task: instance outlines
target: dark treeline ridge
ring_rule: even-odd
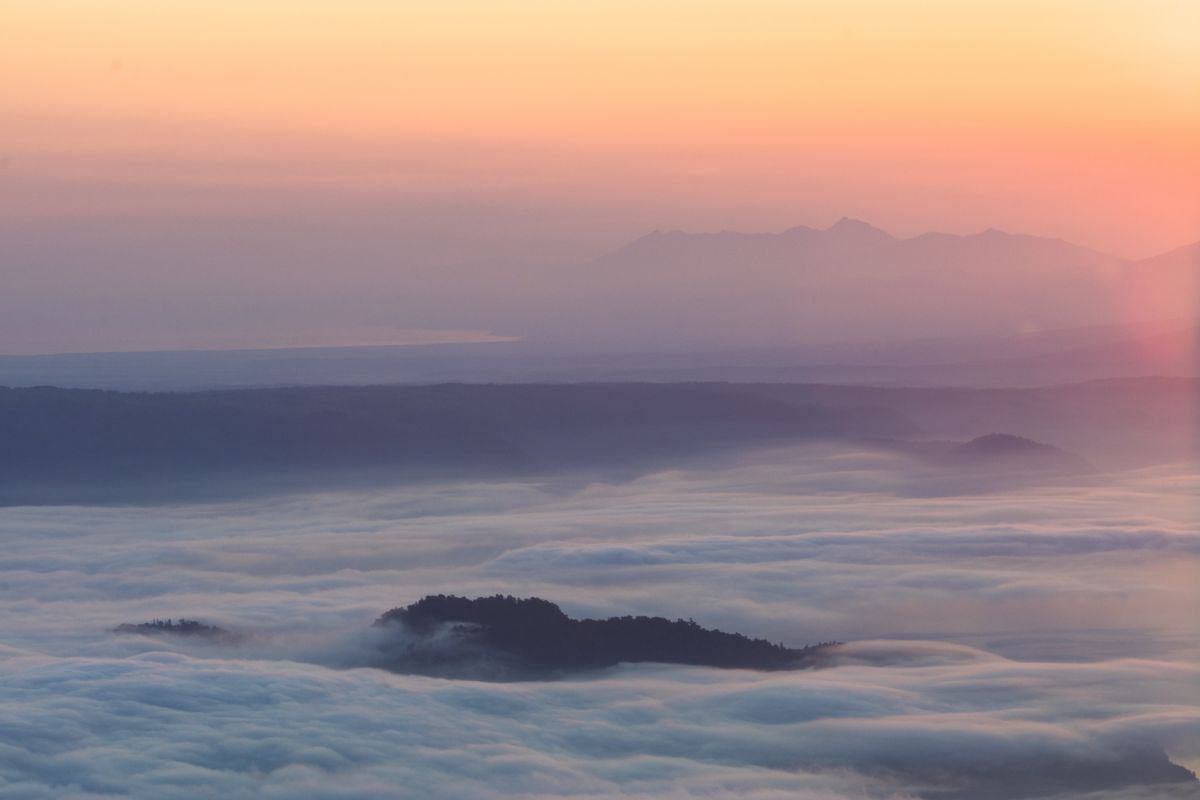
[[[661,617],[625,616],[602,619],[571,619],[556,604],[536,597],[520,598],[502,595],[473,599],[451,595],[430,595],[404,608],[391,609],[376,620],[378,626],[399,625],[418,638],[450,630],[452,634],[509,658],[533,671],[548,671],[599,668],[626,662],[656,662],[715,667],[778,670],[810,666],[821,649],[836,643],[827,643],[796,649],[739,634],[703,628],[691,620],[671,620]]]
[[[561,475],[588,469],[626,479],[655,468],[691,465],[693,459],[752,447],[815,440],[865,441],[964,440],[995,432],[1014,432],[1094,459],[1098,455],[1144,465],[1195,456],[1196,439],[1178,435],[1193,424],[1200,381],[1146,378],[1027,389],[899,388],[805,384],[696,383],[472,384],[268,388],[185,392],[129,392],[45,387],[0,389],[0,505],[210,499],[320,486],[355,486],[411,478]],[[994,441],[963,452],[963,456],[997,456]]]
[[[377,477],[553,473],[579,468],[640,470],[646,466],[747,445],[805,439],[903,435],[913,428],[899,413],[855,404],[827,405],[748,395],[699,384],[465,385],[306,387],[163,393],[48,388],[0,389],[0,503],[104,501],[104,494],[147,487],[164,495],[253,490],[256,480],[284,478],[353,483]]]

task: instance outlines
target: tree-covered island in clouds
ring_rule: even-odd
[[[396,633],[385,649],[389,658],[380,665],[399,671],[443,671],[463,654],[484,655],[498,667],[496,674],[513,677],[553,675],[565,671],[597,669],[624,663],[651,662],[771,671],[813,666],[827,643],[796,649],[744,635],[703,628],[692,620],[628,615],[603,619],[572,619],[555,604],[537,597],[523,598],[501,595],[472,599],[451,595],[432,595],[410,605],[388,611],[376,621],[376,626]]]
[[[572,619],[554,603],[537,597],[521,598],[505,595],[476,598],[440,594],[427,596],[412,604],[387,611],[375,621],[357,658],[345,666],[368,666],[400,673],[492,680],[545,679],[627,663],[644,662],[766,671],[816,667],[823,652],[837,643],[829,642],[798,648],[703,627],[691,620],[629,615],[604,619]],[[169,635],[218,644],[240,644],[251,636],[189,619],[167,620],[117,625],[115,633],[154,636]]]
[[[842,670],[869,670],[892,679],[909,671],[915,680],[934,680],[933,694],[960,693],[979,669],[1038,670],[1040,665],[1010,661],[971,647],[934,642],[890,641],[829,642],[796,649],[739,634],[704,628],[690,620],[628,615],[603,619],[573,619],[547,599],[498,595],[476,598],[439,594],[384,612],[357,642],[355,661],[313,660],[344,667],[370,667],[402,674],[441,677],[451,687],[461,680],[496,682],[531,681],[528,692],[546,692],[549,679],[563,679],[570,687],[596,686],[594,671],[624,663],[651,662],[677,669],[708,667],[758,671],[759,675],[730,675],[743,695],[725,695],[722,702],[740,709],[738,720],[769,719],[782,726],[795,725],[795,715],[817,726],[828,712],[836,723],[856,723],[841,717],[846,693],[864,693],[878,706],[867,714],[885,719],[914,699],[907,690],[890,693],[863,681],[840,683],[827,675]],[[863,726],[861,747],[871,754],[868,763],[854,763],[858,781],[897,782],[918,791],[888,796],[934,800],[1150,800],[1195,798],[1200,789],[1193,771],[1172,761],[1157,740],[1095,730],[1073,743],[1050,739],[1002,744],[1007,757],[1022,759],[1018,766],[988,750],[990,740],[1009,727],[999,717],[975,717],[976,729],[958,731],[983,749],[978,753],[949,746],[934,727],[915,726],[895,716],[880,729]],[[207,646],[250,644],[252,652],[239,657],[254,659],[253,638],[187,618],[117,626],[116,633],[179,637],[179,641]],[[792,728],[789,734],[801,736],[786,766],[767,756],[760,766],[817,771],[844,769],[843,756]],[[603,676],[618,693],[640,674],[636,670]],[[779,673],[824,666],[820,673],[789,678]],[[965,693],[987,705],[986,693],[977,686]],[[231,647],[218,653],[237,663],[239,652]],[[838,794],[837,800],[877,795]],[[413,691],[407,687],[393,694],[406,698]],[[276,652],[273,658],[290,660],[296,657]],[[762,707],[763,694],[777,709]],[[913,736],[911,743],[896,741],[897,736]],[[834,742],[847,733],[828,732]],[[378,700],[384,706],[394,701],[385,695]],[[745,727],[737,734],[756,739]],[[479,713],[468,705],[464,713]]]
[[[168,618],[164,620],[159,619],[141,623],[123,623],[114,628],[113,632],[121,634],[134,634],[151,636],[162,635],[173,635],[207,640],[231,642],[237,640],[237,635],[217,626],[202,623],[197,620],[182,618],[176,620]]]

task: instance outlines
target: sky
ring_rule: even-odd
[[[5,312],[33,332],[19,350],[169,346],[184,341],[222,345],[374,343],[382,291],[401,292],[441,311],[400,325],[422,342],[443,328],[451,340],[489,337],[470,288],[482,282],[518,299],[530,286],[529,265],[576,265],[653,229],[764,231],[858,216],[902,237],[933,230],[970,234],[990,227],[1063,238],[1124,257],[1147,257],[1200,239],[1200,7],[1190,0],[896,1],[890,0],[575,2],[491,0],[317,2],[0,0],[0,131],[0,258],[12,277]],[[263,297],[297,295],[274,312]],[[304,316],[322,319],[295,331]]]

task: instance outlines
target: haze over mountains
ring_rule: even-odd
[[[576,340],[615,346],[651,341],[689,342],[708,346],[881,339],[891,337],[998,335],[1087,326],[1193,317],[1200,259],[1200,243],[1142,261],[1128,261],[1062,240],[991,230],[968,236],[934,233],[900,239],[862,221],[845,218],[824,231],[800,225],[776,234],[653,232],[591,263],[568,307],[581,309],[584,319],[572,321]],[[549,324],[543,334],[567,335]]]
[[[522,259],[511,255],[502,262],[463,255],[456,267],[431,260],[421,267],[422,252],[349,242],[344,253],[325,248],[301,252],[305,233],[288,229],[287,270],[302,270],[307,260],[320,257],[323,275],[338,267],[338,284],[303,277],[230,291],[231,255],[211,235],[196,244],[195,284],[181,289],[159,280],[127,280],[130,289],[88,306],[87,317],[76,313],[58,283],[47,283],[56,263],[79,258],[58,241],[4,236],[11,245],[2,260],[12,275],[0,304],[0,352],[24,353],[378,345],[470,341],[482,353],[652,353],[778,347],[804,347],[986,336],[1029,338],[1048,331],[1117,326],[1125,338],[1139,338],[1138,325],[1173,323],[1175,331],[1195,327],[1200,243],[1132,262],[1063,240],[990,230],[971,235],[931,233],[901,239],[863,221],[844,219],[824,230],[799,225],[778,233],[651,233],[590,260],[587,247],[568,257],[530,247]],[[132,242],[118,252],[110,240],[93,241],[83,233],[69,247],[87,247],[90,259],[109,265],[108,280],[118,281],[142,262],[173,263],[180,256],[156,242]],[[268,226],[245,231],[246,241],[269,253],[275,250],[259,239],[285,235]],[[342,262],[369,257],[375,268],[368,279]],[[32,317],[29,304],[53,299],[55,313]],[[846,363],[834,353],[819,353],[811,363]],[[469,239],[475,234],[467,227],[455,235]],[[87,335],[71,332],[88,321]]]
[[[518,285],[492,283],[486,273],[457,291],[461,302],[446,310],[429,294],[372,288],[373,304],[388,304],[388,322],[400,340],[411,326],[471,327],[502,334],[487,342],[161,352],[104,352],[103,336],[80,343],[75,352],[52,355],[0,355],[0,386],[48,385],[124,389],[172,389],[315,384],[428,383],[443,381],[812,381],[885,385],[1013,386],[1149,375],[1195,376],[1199,364],[1200,242],[1151,258],[1131,262],[1059,240],[990,230],[967,236],[933,233],[901,239],[858,220],[845,219],[824,230],[798,226],[777,234],[653,232],[586,264],[525,272]],[[328,297],[309,298],[303,319],[274,320],[280,331],[337,328],[337,313],[355,315],[355,302],[346,295],[332,318]],[[261,339],[224,326],[250,345]]]
[[[1134,800],[1197,797],[1195,609],[1196,320],[1188,305],[1196,247],[1144,262],[1122,262],[1061,242],[997,233],[899,239],[849,220],[826,231],[799,229],[768,236],[655,234],[590,266],[594,287],[540,286],[559,301],[528,317],[523,341],[417,347],[5,357],[0,387],[0,508],[7,521],[6,617],[14,631],[0,647],[25,690],[19,716],[33,724],[0,777],[60,787],[61,758],[105,747],[162,767],[146,775],[199,767],[246,792],[315,757],[333,766],[321,785],[409,785],[385,770],[467,750],[446,772],[457,777],[483,747],[524,748],[559,787],[582,777],[596,796],[669,797],[678,770],[647,791],[626,784],[650,759],[696,775],[698,793],[735,779],[749,797],[797,796],[797,775],[836,776],[828,797],[919,797],[925,800]],[[437,594],[560,598],[564,606],[529,605],[543,624]],[[821,649],[823,670],[790,671],[803,643],[835,639],[848,645]],[[398,624],[363,629],[399,592],[436,598],[384,615]],[[252,771],[228,750],[259,735],[273,747]],[[374,753],[363,766],[321,749],[333,741]],[[448,797],[491,795],[437,776]],[[124,636],[101,635],[116,619],[167,619],[119,627]],[[151,724],[127,735],[130,704]],[[518,689],[477,678],[537,678]],[[562,793],[522,784],[507,794]],[[720,632],[761,631],[761,642]],[[146,744],[184,741],[179,753]]]

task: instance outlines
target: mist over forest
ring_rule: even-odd
[[[427,797],[531,795],[641,797],[735,791],[749,798],[1196,798],[1200,742],[1195,635],[1197,540],[1194,378],[1137,378],[1019,389],[764,383],[461,384],[140,392],[43,387],[0,389],[4,643],[0,669],[18,738],[0,761],[0,775],[23,796],[103,795],[116,785],[136,796],[189,795],[176,781],[223,785],[235,796],[376,796],[384,783]],[[488,612],[478,599],[499,596],[542,599]]]
[[[0,691],[10,712],[0,724],[0,787],[14,797],[244,797],[466,798],[537,797],[867,800],[1144,800],[1200,798],[1199,528],[1200,392],[1192,317],[1105,323],[1105,288],[1122,281],[1132,294],[1156,266],[1176,285],[1189,256],[1122,264],[1060,242],[1004,235],[902,239],[846,221],[825,232],[802,228],[771,236],[655,234],[601,260],[605,282],[642,284],[631,303],[594,303],[570,337],[550,328],[515,340],[386,346],[0,356]],[[862,282],[848,261],[881,247],[898,272],[944,282],[961,257],[981,260],[944,325],[895,284],[896,305],[848,340],[784,326],[768,304],[796,289],[779,283],[798,247],[831,270],[803,292],[847,304]],[[1050,285],[1031,280],[1007,295],[1006,272],[1025,264],[1047,281],[1061,267],[1086,284],[1065,314]],[[719,272],[738,262],[748,274],[737,314],[708,316]],[[1016,308],[1045,314],[1017,333],[1007,329]],[[781,334],[775,343],[740,325],[748,320]],[[690,280],[688,303],[666,300]],[[903,320],[923,316],[930,336]]]

